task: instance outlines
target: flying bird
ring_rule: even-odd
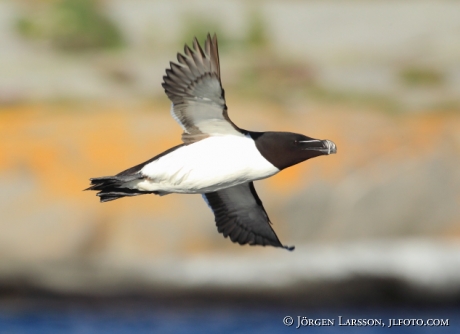
[[[172,103],[171,114],[183,129],[182,143],[169,149],[147,161],[112,176],[90,178],[91,186],[85,190],[96,190],[101,202],[105,202],[128,196],[148,194],[165,195],[173,193],[188,194],[200,194],[213,212],[218,231],[235,243],[244,244],[280,247],[290,250],[295,249],[281,243],[271,226],[270,220],[255,189],[253,181],[267,178],[289,167],[314,157],[336,153],[336,146],[332,141],[315,139],[301,134],[286,132],[257,132],[245,130],[234,124],[229,117],[221,79],[217,37],[208,35],[203,50],[195,37],[192,49],[185,45],[183,54],[177,53],[177,63],[170,62],[170,67],[163,78],[162,86]]]

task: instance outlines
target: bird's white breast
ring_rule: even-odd
[[[280,171],[264,158],[257,149],[253,140],[245,136],[225,135],[221,136],[212,136],[192,144],[183,146],[168,154],[144,166],[140,173],[147,178],[131,185],[143,191],[158,191],[166,193],[174,192],[181,193],[202,193],[214,191],[250,181],[265,178],[275,174]]]

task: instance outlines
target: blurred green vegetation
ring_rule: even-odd
[[[250,97],[262,98],[271,102],[283,104],[285,101],[305,95],[305,91],[315,83],[315,73],[312,67],[307,64],[284,60],[279,58],[275,54],[255,52],[247,57],[247,61],[245,66],[241,73],[237,86],[233,87],[241,96]]]
[[[246,51],[252,51],[262,49],[266,49],[269,45],[269,39],[265,22],[258,11],[252,11],[249,17],[248,27],[244,36],[239,38],[231,37],[217,20],[205,16],[195,15],[188,15],[183,19],[185,23],[180,40],[184,43],[190,45],[195,36],[201,42],[208,33],[212,35],[217,34],[219,42],[219,49],[224,51],[230,49],[242,49]]]
[[[345,87],[339,89],[322,85],[314,64],[305,59],[292,59],[290,54],[276,49],[276,45],[271,43],[270,32],[270,22],[266,21],[261,9],[250,2],[244,17],[244,31],[230,31],[217,16],[198,12],[188,12],[180,18],[183,26],[178,40],[190,46],[195,35],[202,44],[208,33],[218,35],[220,52],[225,57],[231,55],[236,60],[223,65],[232,69],[231,81],[223,83],[227,89],[242,97],[250,99],[262,99],[267,102],[284,105],[292,102],[309,100],[336,104],[361,105],[396,114],[404,109],[404,102],[397,96],[376,92],[358,91]],[[58,50],[69,52],[116,49],[125,45],[124,38],[118,26],[104,12],[104,0],[38,0],[24,2],[24,11],[16,22],[16,28],[20,35],[30,40],[45,41]],[[421,93],[428,89],[436,90],[446,82],[446,74],[436,68],[420,65],[408,64],[397,69],[392,73],[403,86],[403,91],[413,93],[413,88],[422,87]],[[135,60],[123,58],[123,53],[103,54],[103,61],[93,61],[98,71],[113,83],[122,84],[134,92],[141,85],[135,86],[141,81],[130,62]],[[432,107],[438,109],[459,109],[459,102],[454,97],[445,100],[435,101]],[[164,46],[155,43],[155,55],[158,48]]]
[[[315,101],[371,107],[391,114],[401,112],[402,106],[392,98],[373,93],[365,93],[353,91],[341,91],[323,87],[318,84],[314,67],[304,60],[300,61],[284,58],[271,49],[266,26],[259,12],[253,10],[249,17],[248,27],[244,36],[239,39],[232,38],[224,32],[219,23],[208,18],[188,17],[181,39],[189,46],[195,35],[200,40],[209,33],[217,33],[219,40],[219,49],[224,52],[233,52],[237,49],[244,54],[245,61],[243,66],[238,73],[234,73],[238,79],[233,81],[232,91],[245,98],[252,99],[260,99],[275,104],[284,105],[294,100],[298,101],[308,99]]]
[[[437,86],[443,84],[445,80],[444,76],[442,72],[436,69],[419,66],[410,66],[400,71],[399,76],[403,83],[408,86]]]
[[[266,48],[269,44],[269,38],[267,30],[266,25],[260,12],[253,10],[250,16],[250,20],[245,40],[245,44],[247,47],[258,48]]]
[[[342,91],[320,86],[321,85],[312,85],[306,90],[306,94],[310,99],[328,103],[345,105],[360,106],[371,108],[391,114],[399,114],[403,109],[402,105],[396,100],[390,97],[374,93],[361,92],[357,91]]]
[[[244,70],[239,81],[232,87],[232,91],[238,92],[239,96],[245,97],[251,99],[262,99],[273,104],[284,105],[291,103],[293,101],[304,101],[308,100],[331,104],[337,104],[355,106],[363,106],[369,108],[374,108],[389,114],[396,114],[402,111],[402,106],[394,99],[390,97],[373,93],[369,93],[350,90],[351,91],[343,91],[322,86],[317,82],[314,69],[310,66],[300,63],[284,62],[281,60],[275,60],[271,62],[267,59],[258,63],[254,62]]]
[[[48,40],[57,49],[65,51],[82,51],[100,49],[116,48],[123,45],[123,38],[121,32],[113,21],[104,15],[99,1],[89,0],[59,0],[47,4],[43,4],[44,8],[38,15],[35,13],[26,13],[17,20],[16,25],[17,31],[26,38],[37,40]]]
[[[219,51],[227,49],[235,43],[235,40],[228,36],[222,28],[218,21],[212,19],[208,17],[196,15],[187,15],[187,17],[184,17],[184,27],[180,39],[184,44],[191,46],[193,40],[196,36],[201,45],[205,39],[208,33],[212,36],[216,33],[218,37]]]

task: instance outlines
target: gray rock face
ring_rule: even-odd
[[[381,157],[348,174],[337,185],[323,181],[315,182],[301,193],[293,195],[289,205],[281,213],[293,222],[290,232],[292,237],[310,240],[329,240],[333,241],[356,240],[367,238],[397,238],[411,236],[445,237],[457,228],[460,214],[459,196],[460,190],[460,156],[453,145],[447,142],[434,152],[418,157],[412,157],[412,153],[395,152],[393,157]]]

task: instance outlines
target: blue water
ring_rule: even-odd
[[[112,307],[108,305],[66,305],[42,306],[38,303],[31,307],[4,306],[0,307],[0,333],[35,333],[46,334],[69,333],[101,333],[105,334],[140,333],[178,333],[220,333],[224,334],[237,333],[312,333],[387,333],[460,333],[460,308],[406,309],[391,308],[383,309],[340,309],[306,310],[270,305],[266,307],[230,306],[211,306],[189,307],[152,305],[148,303],[143,305],[133,305],[129,303]],[[388,318],[415,319],[449,319],[449,326],[438,327],[420,326],[400,326],[388,328]],[[386,326],[338,326],[339,316],[342,316],[342,323],[349,319],[382,319]],[[331,326],[301,326],[296,330],[299,315],[312,319],[329,319],[335,323]],[[289,315],[293,317],[294,323],[290,327],[283,325],[283,318]]]

